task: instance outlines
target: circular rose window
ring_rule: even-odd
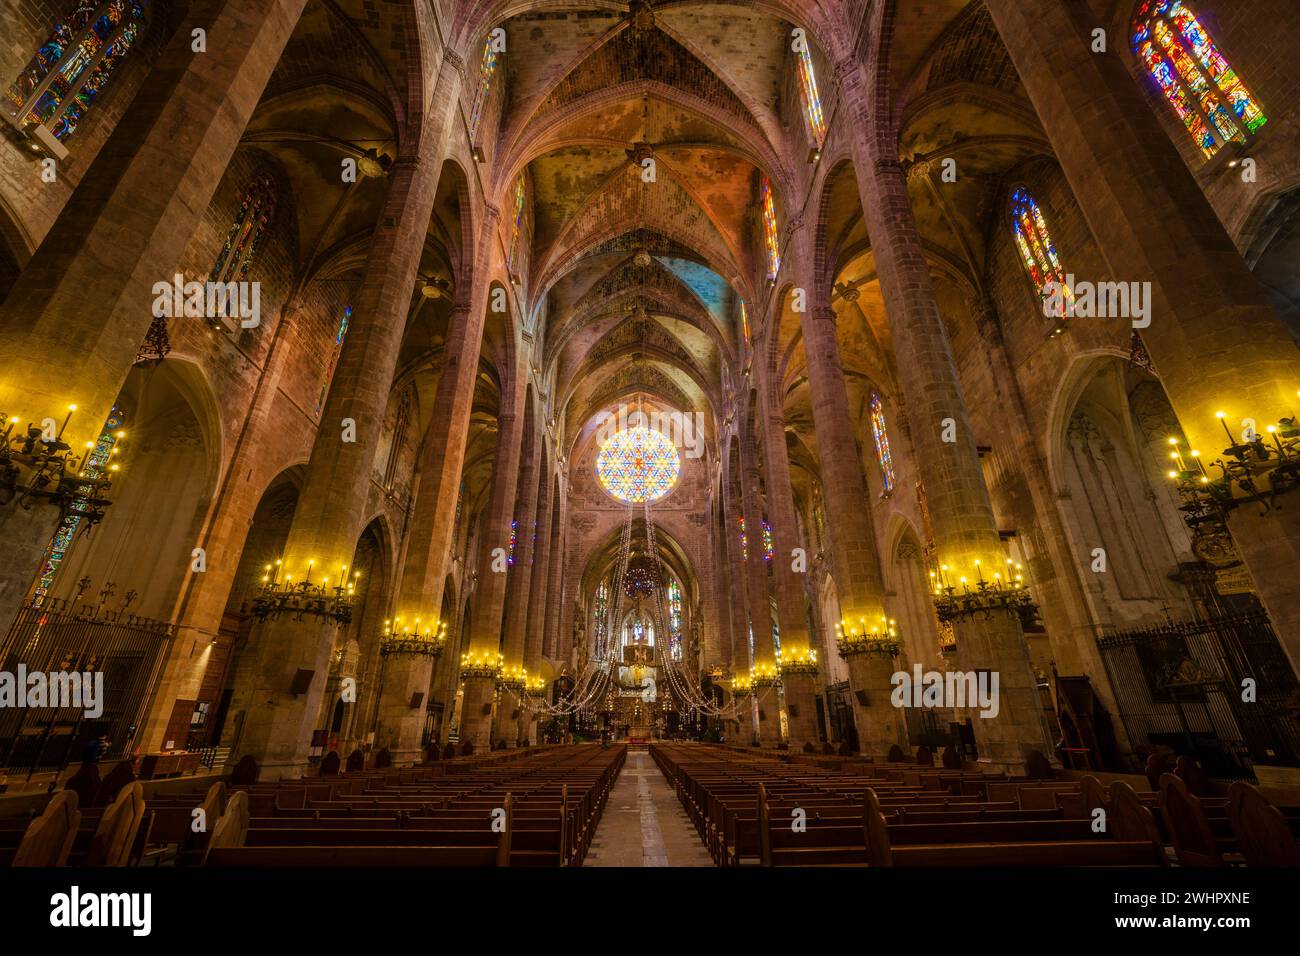
[[[598,454],[596,468],[599,481],[606,492],[621,501],[637,503],[659,499],[669,492],[676,483],[680,472],[680,457],[672,442],[662,433],[638,426],[617,432],[604,442]]]

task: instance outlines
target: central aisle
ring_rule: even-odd
[[[684,813],[675,795],[647,752],[636,751],[629,754],[612,791],[593,838],[583,866],[608,867],[661,867],[680,866],[703,867],[715,864]]]

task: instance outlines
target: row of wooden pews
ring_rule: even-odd
[[[373,771],[312,780],[241,786],[234,794],[248,822],[219,838],[215,832],[205,861],[210,866],[580,866],[600,815],[626,755],[625,749],[585,745],[539,749],[514,759],[464,758],[402,770]]]
[[[1168,864],[1167,844],[1181,865],[1222,865],[1238,854],[1254,865],[1280,865],[1295,848],[1300,812],[1272,807],[1248,784],[1234,784],[1228,799],[1199,801],[1175,774],[1165,774],[1160,793],[1137,793],[1125,782],[1115,782],[1107,793],[1094,777],[1078,781],[1032,781],[972,771],[861,763],[839,772],[764,755],[701,745],[659,746],[651,751],[719,865],[1032,866],[1147,866]],[[1099,808],[1105,811],[1104,828],[1097,826]]]
[[[370,866],[580,866],[612,785],[625,759],[626,749],[584,745],[455,758],[406,769],[387,768],[277,783],[215,783],[205,792],[151,794],[147,809],[139,782],[126,783],[107,807],[83,807],[76,790],[60,790],[37,819],[0,819],[0,865],[27,866],[206,865],[216,867]]]

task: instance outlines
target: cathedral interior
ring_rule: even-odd
[[[0,21],[0,648],[0,866],[1296,866],[1300,857],[1300,350],[1300,15],[1286,0],[7,0]],[[804,830],[783,821],[814,806]]]

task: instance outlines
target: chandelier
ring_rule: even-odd
[[[63,517],[75,516],[89,528],[104,518],[104,509],[111,503],[105,496],[111,487],[111,477],[120,467],[110,459],[117,454],[116,442],[125,436],[125,432],[112,430],[112,424],[118,420],[116,414],[109,418],[110,425],[98,442],[88,441],[83,455],[77,457],[61,438],[77,406],[70,405],[63,423],[55,433],[53,419],[46,419],[40,426],[30,422],[23,431],[17,430],[17,420],[0,411],[0,505],[15,502],[25,510],[30,509],[29,500],[55,506]]]
[[[640,595],[648,595],[662,587],[662,577],[656,563],[651,562],[645,555],[638,555],[629,562],[623,581],[623,591],[630,598],[635,599]]]
[[[1295,417],[1281,419],[1277,424],[1268,426],[1263,434],[1249,430],[1239,442],[1227,425],[1224,412],[1216,412],[1230,443],[1209,467],[1219,470],[1219,475],[1213,476],[1202,461],[1198,450],[1184,450],[1177,438],[1169,437],[1170,457],[1176,467],[1168,473],[1175,482],[1193,531],[1212,515],[1222,518],[1238,507],[1252,503],[1264,506],[1261,514],[1273,508],[1275,497],[1300,486],[1300,428]]]
[[[348,565],[342,564],[335,585],[331,588],[328,575],[318,583],[311,581],[315,560],[309,560],[303,580],[294,582],[292,575],[287,573],[280,579],[282,559],[266,566],[261,586],[253,603],[253,610],[260,621],[285,617],[299,622],[309,615],[320,621],[347,625],[351,621],[353,606],[352,596],[360,573],[355,571],[351,580],[347,578]]]
[[[901,647],[895,621],[882,614],[877,620],[869,625],[864,615],[855,626],[848,618],[836,624],[836,644],[839,655],[846,659],[856,654],[873,653],[894,657],[900,653]]]
[[[380,647],[381,656],[385,657],[397,654],[408,654],[429,656],[436,659],[442,655],[446,641],[446,625],[435,620],[432,624],[424,624],[419,616],[411,622],[404,623],[400,616],[390,621],[384,621],[383,640]]]
[[[978,616],[991,617],[994,611],[1003,610],[1019,614],[1033,607],[1034,603],[1022,579],[1021,566],[1008,559],[1005,576],[1002,572],[995,572],[990,580],[985,578],[979,560],[973,561],[976,580],[972,585],[966,576],[960,576],[955,584],[950,577],[948,564],[941,565],[938,573],[931,572],[934,603],[939,621],[946,622]]]

